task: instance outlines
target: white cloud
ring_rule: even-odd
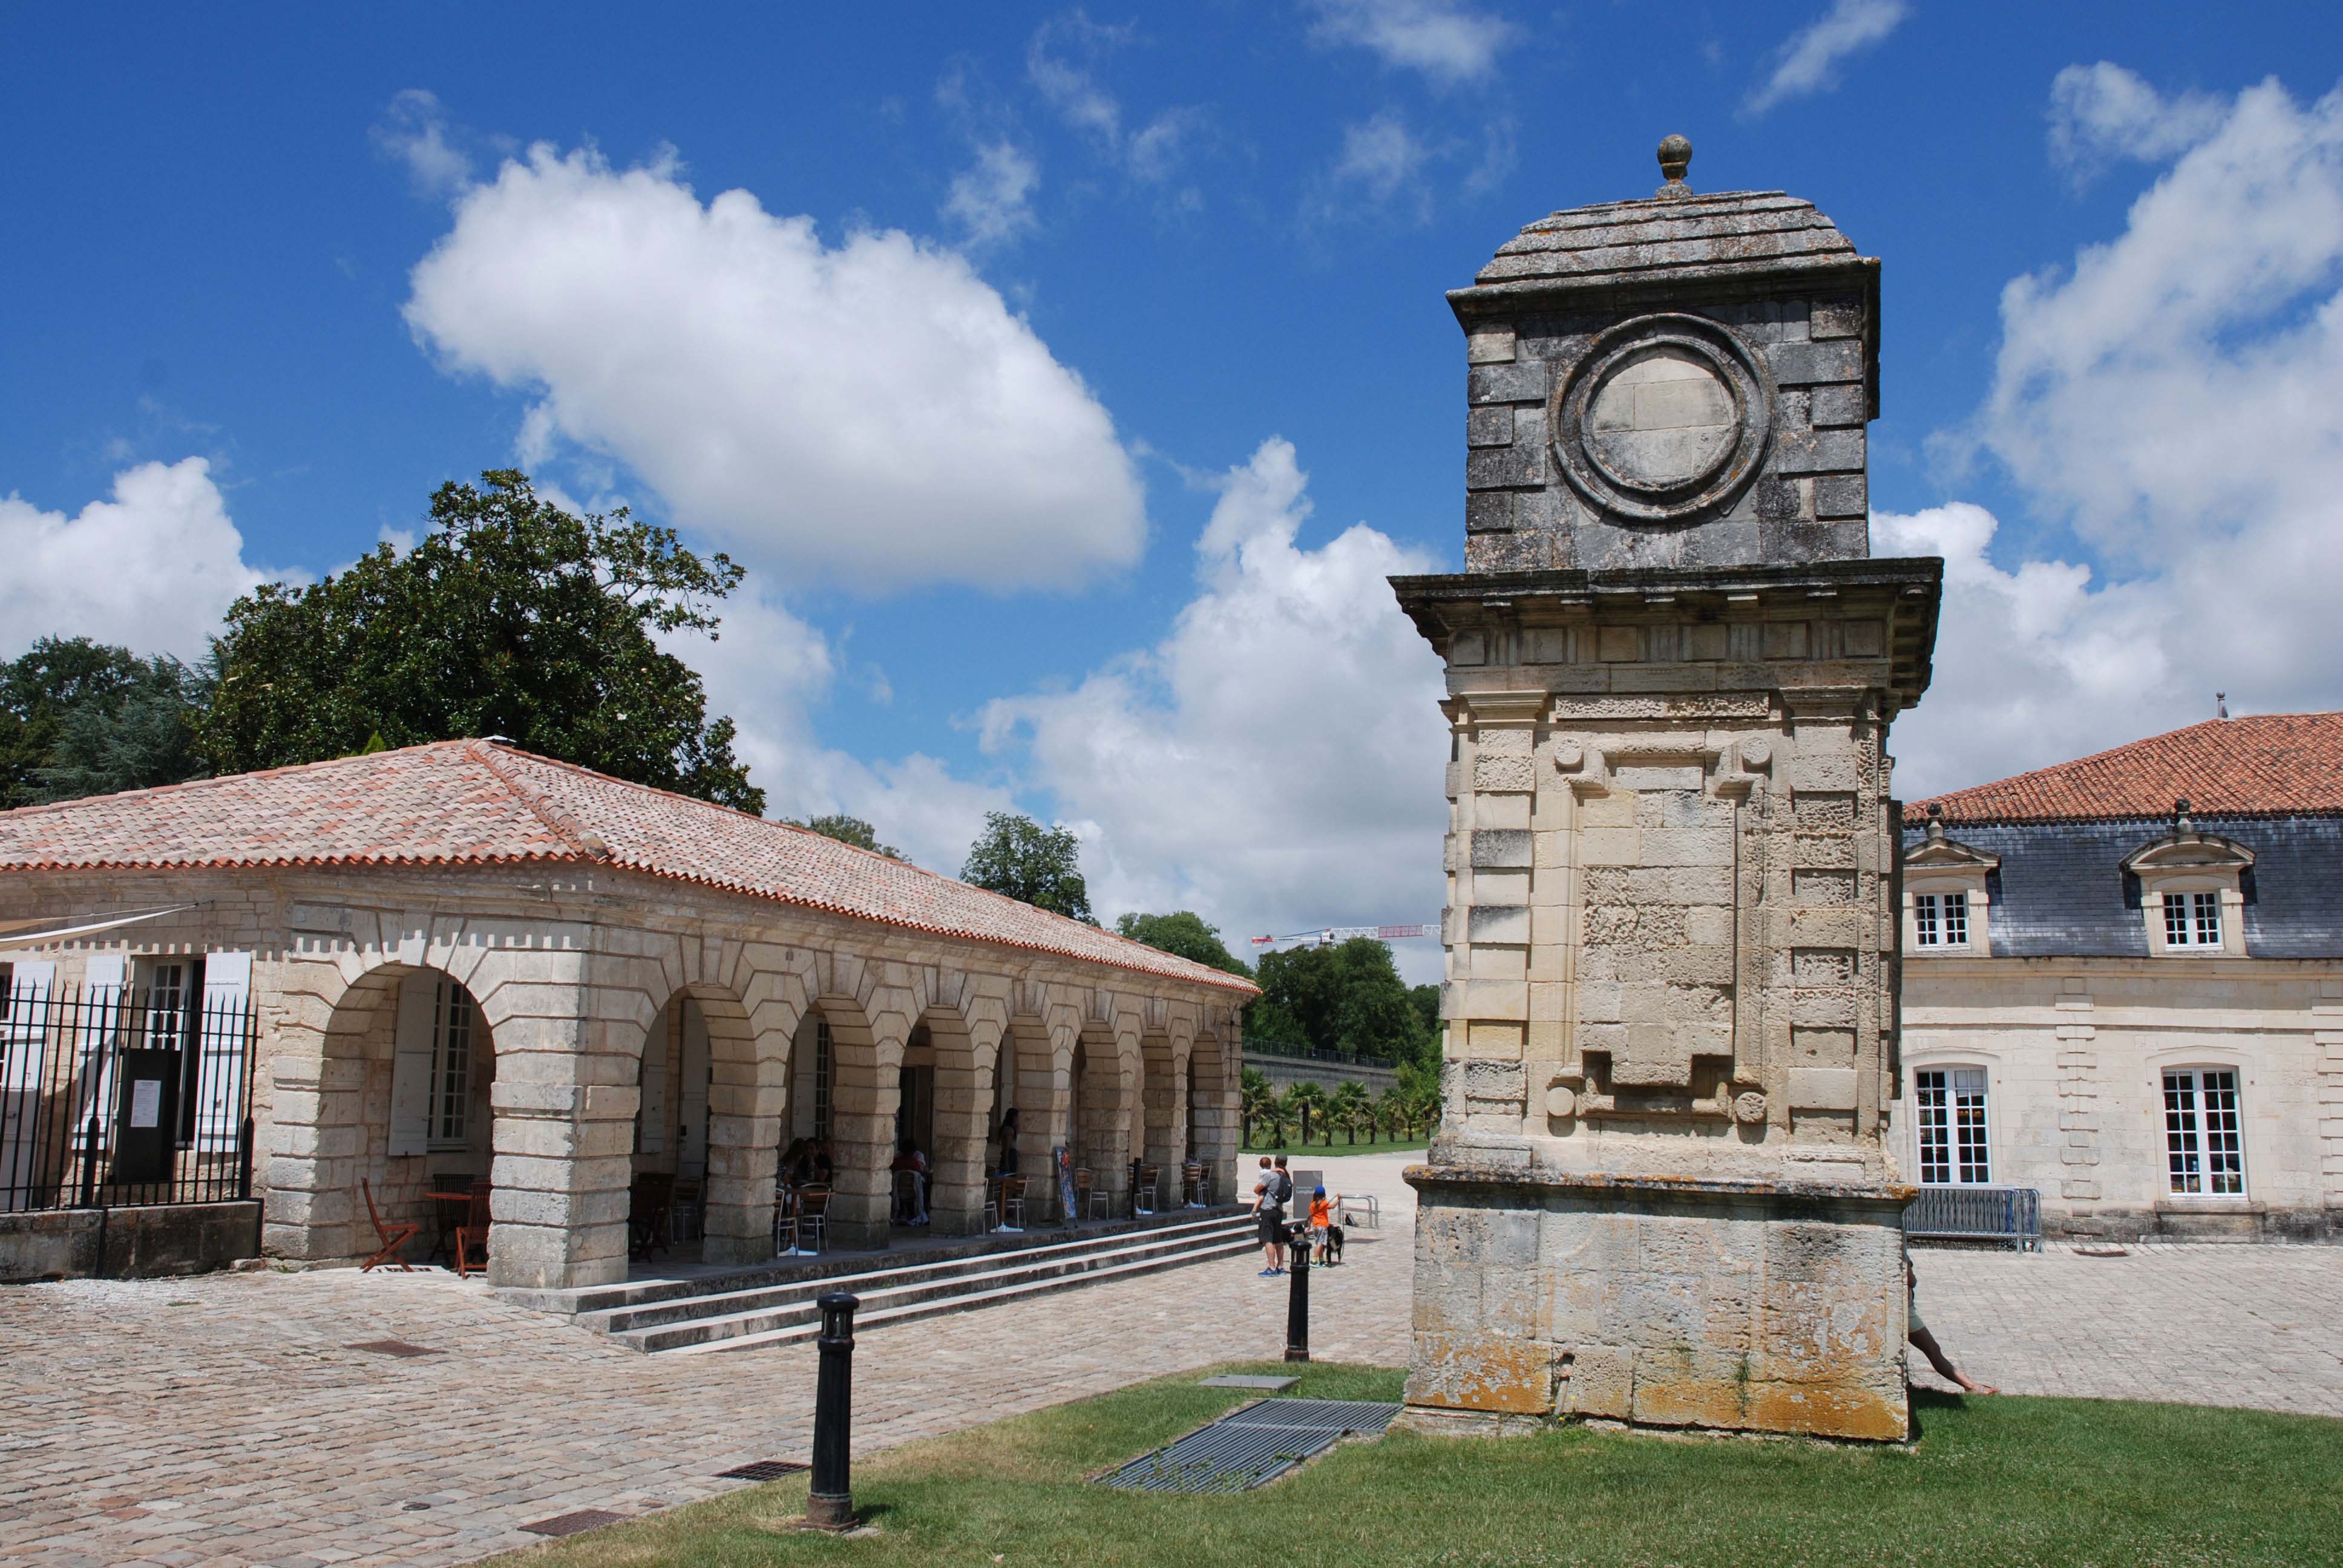
[[[232,601],[269,578],[243,561],[244,542],[203,457],[188,457],[170,466],[151,461],[116,474],[110,500],[92,501],[74,516],[41,510],[12,493],[0,500],[0,658],[16,658],[41,636],[85,636],[143,654],[171,653],[192,662],[203,655]]]
[[[1365,211],[1381,212],[1398,203],[1412,206],[1417,223],[1430,222],[1433,198],[1423,172],[1436,156],[1435,151],[1414,134],[1398,110],[1385,109],[1365,120],[1345,126],[1341,154],[1305,202],[1305,214],[1322,221],[1333,221]]]
[[[1897,731],[1907,797],[2003,776],[2210,717],[2216,689],[2227,689],[2235,712],[2343,707],[2343,93],[2301,106],[2274,82],[2251,88],[2133,206],[2123,235],[2081,251],[2071,269],[2015,279],[2001,301],[2005,336],[1992,393],[1962,442],[1999,460],[2044,518],[2066,524],[2106,569],[2036,558],[2005,570],[1986,555],[1995,521],[1974,506],[1873,519],[1879,550],[1940,549],[1949,565],[1936,689]]]
[[[405,165],[417,195],[431,197],[449,196],[471,184],[473,170],[470,157],[455,144],[450,125],[436,95],[424,89],[407,89],[395,95],[384,117],[369,134],[382,155]]]
[[[1907,0],[1835,0],[1830,12],[1792,36],[1778,51],[1775,68],[1765,83],[1753,91],[1744,108],[1750,115],[1762,114],[1777,104],[1835,85],[1836,66],[1849,55],[1885,40],[1911,14]]]
[[[1357,45],[1370,50],[1390,67],[1418,71],[1438,86],[1450,87],[1479,80],[1491,75],[1502,52],[1519,38],[1519,30],[1501,17],[1453,0],[1306,0],[1315,17],[1312,35],[1322,42]]]
[[[1110,55],[1134,40],[1136,25],[1108,26],[1092,22],[1084,11],[1076,8],[1041,24],[1028,41],[1027,77],[1041,97],[1108,163],[1121,166],[1135,183],[1157,186],[1176,177],[1192,149],[1212,132],[1212,118],[1201,106],[1178,106],[1161,111],[1136,130],[1126,131],[1123,104],[1099,81],[1098,71]],[[1201,193],[1191,186],[1181,193],[1177,206],[1192,206],[1201,201]]]
[[[2227,116],[2227,105],[2211,95],[2192,91],[2165,98],[2134,72],[2103,60],[2092,65],[2069,65],[2056,75],[2051,88],[2049,146],[2054,161],[2085,183],[2113,160],[2127,157],[2153,163],[2188,149],[2214,132]]]
[[[449,370],[476,373],[534,397],[524,434],[542,457],[560,441],[627,464],[684,528],[715,536],[755,564],[878,588],[947,580],[999,588],[1074,585],[1136,561],[1146,533],[1142,485],[1105,408],[961,256],[896,231],[854,233],[827,246],[810,217],[773,216],[742,189],[700,203],[670,162],[616,170],[594,153],[536,146],[456,201],[454,227],[414,269],[407,321]]]
[[[993,245],[1011,239],[1036,226],[1031,198],[1039,184],[1039,169],[1031,159],[1004,139],[979,147],[975,165],[953,179],[942,215],[960,227],[972,245]]]
[[[1093,903],[1104,919],[1126,910],[1194,909],[1221,924],[1229,940],[1314,924],[1432,920],[1440,904],[1445,742],[1441,663],[1398,608],[1385,577],[1436,569],[1436,563],[1361,523],[1315,549],[1298,547],[1295,533],[1311,510],[1292,447],[1273,438],[1230,474],[1197,548],[1201,589],[1161,643],[1107,663],[1071,689],[995,700],[984,712],[987,749],[1022,756],[1027,782],[1051,791],[1082,839]]]

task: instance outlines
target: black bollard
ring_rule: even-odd
[[[1307,1225],[1294,1225],[1288,1254],[1291,1265],[1286,1349],[1283,1359],[1288,1362],[1307,1362],[1309,1359],[1309,1285],[1310,1265]]]
[[[809,1498],[806,1523],[812,1528],[839,1531],[851,1528],[855,1523],[850,1489],[850,1457],[851,1358],[854,1343],[851,1323],[860,1301],[851,1293],[835,1292],[821,1297],[822,1328],[818,1342],[820,1355]]]

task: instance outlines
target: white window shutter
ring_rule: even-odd
[[[426,1154],[428,1146],[433,1091],[437,985],[432,976],[412,973],[400,980],[395,1040],[387,1154],[393,1157]]]
[[[244,1112],[247,1033],[246,1022],[251,1002],[252,954],[227,950],[206,955],[199,1040],[200,1058],[196,1093],[196,1149],[207,1152],[233,1152],[238,1146]]]
[[[679,1001],[667,1013],[667,1025],[646,1040],[641,1078],[641,1098],[639,1114],[639,1151],[647,1154],[663,1153],[667,1144],[669,1058],[677,1031],[673,1022]]]
[[[48,1015],[47,1003],[55,981],[54,961],[16,961],[7,995],[0,1000],[0,1212],[26,1208],[33,1200],[34,1159],[40,1107],[41,1070]]]
[[[126,957],[119,952],[91,955],[85,967],[75,1043],[80,1055],[79,1089],[73,1130],[76,1148],[84,1147],[94,1120],[96,1126],[95,1151],[110,1150],[114,1106],[114,1081],[116,1052],[115,1037],[126,982]]]

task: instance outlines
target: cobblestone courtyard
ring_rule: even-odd
[[[555,1321],[509,1308],[442,1273],[387,1276],[340,1271],[143,1283],[82,1282],[0,1290],[1,1561],[60,1565],[457,1563],[536,1540],[517,1526],[579,1507],[639,1512],[727,1489],[716,1473],[749,1459],[804,1456],[809,1437],[815,1355],[809,1347],[689,1358],[639,1356]],[[2230,1403],[2343,1417],[2343,1249],[2142,1248],[2118,1259],[1922,1251],[1922,1300],[1933,1328],[1967,1371],[2014,1392]],[[1284,1282],[1257,1279],[1252,1262],[1217,1263],[860,1335],[856,1369],[856,1447],[872,1450],[1219,1360],[1276,1358],[1282,1347]],[[1405,1361],[1410,1217],[1394,1156],[1328,1173],[1386,1193],[1389,1228],[1363,1234],[1345,1270],[1315,1279],[1313,1349],[1320,1357],[1396,1364]],[[347,1347],[388,1337],[442,1352],[399,1360]]]

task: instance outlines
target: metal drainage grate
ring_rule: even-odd
[[[810,1467],[805,1462],[783,1460],[764,1460],[749,1462],[718,1473],[719,1478],[735,1478],[756,1482],[769,1482],[784,1476],[806,1472]]]
[[[627,1515],[604,1510],[588,1508],[519,1526],[522,1531],[555,1537],[566,1537],[626,1521]]]
[[[1100,1483],[1119,1488],[1187,1493],[1227,1493],[1263,1485],[1349,1435],[1380,1435],[1401,1409],[1399,1403],[1272,1399],[1245,1407],[1098,1479]]]
[[[359,1342],[346,1345],[347,1349],[394,1357],[416,1357],[446,1353],[438,1350],[421,1346],[393,1339]]]

